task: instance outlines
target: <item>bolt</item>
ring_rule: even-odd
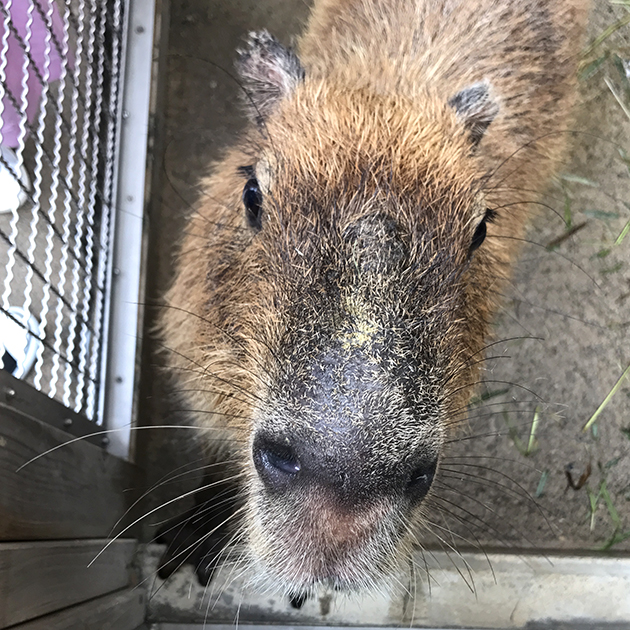
[[[112,270],[113,275],[115,276],[119,276],[121,272],[119,268],[115,267]]]
[[[103,446],[107,446],[108,445],[110,441],[108,437],[107,438],[106,436],[101,439],[101,442]]]
[[[135,30],[136,32],[136,33],[140,34],[144,33],[145,29],[143,26],[137,26]]]
[[[123,110],[122,113],[122,117],[123,119],[127,119],[129,116],[130,115],[128,110]]]
[[[71,427],[73,423],[73,420],[70,418],[66,418],[63,422],[64,427]]]
[[[115,382],[120,384],[121,383],[123,382],[123,378],[121,376],[117,376],[115,379]]]
[[[132,202],[134,199],[135,198],[131,195],[128,195],[126,198],[128,202]]]
[[[9,401],[13,399],[15,397],[16,393],[14,389],[8,388],[6,389],[5,390],[5,396],[7,401]]]

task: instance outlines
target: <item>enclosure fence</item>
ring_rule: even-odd
[[[124,1],[113,0],[0,0],[0,349],[3,368],[97,424],[103,422],[100,413],[110,294],[117,152],[121,114],[121,86],[124,57]]]

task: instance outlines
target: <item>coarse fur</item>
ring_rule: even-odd
[[[318,0],[295,54],[266,33],[253,33],[238,62],[252,125],[214,168],[178,254],[175,278],[160,325],[178,390],[194,423],[209,430],[202,437],[210,460],[240,462],[225,474],[240,477],[235,537],[246,560],[287,592],[300,595],[324,583],[347,591],[371,587],[395,570],[412,547],[445,441],[463,420],[476,382],[490,325],[527,223],[532,195],[543,190],[565,154],[576,88],[576,68],[587,12],[586,0]]]

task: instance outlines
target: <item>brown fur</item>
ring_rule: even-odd
[[[347,588],[369,586],[392,569],[413,540],[412,525],[422,519],[422,506],[405,511],[394,499],[379,499],[349,508],[320,486],[300,498],[268,494],[252,463],[251,442],[261,426],[291,432],[297,427],[317,441],[329,430],[312,400],[301,404],[295,383],[320,385],[311,372],[324,369],[321,357],[330,345],[339,356],[359,357],[376,383],[386,416],[369,428],[379,465],[386,467],[405,460],[407,448],[439,452],[448,434],[463,419],[497,301],[524,232],[532,200],[542,191],[564,155],[575,93],[575,71],[586,15],[586,0],[318,0],[295,58],[284,50],[283,68],[296,68],[292,81],[284,81],[270,56],[246,54],[247,71],[276,82],[252,113],[258,120],[214,168],[205,186],[207,194],[192,218],[177,261],[177,273],[161,323],[178,387],[196,424],[213,429],[206,439],[210,457],[237,456],[242,462],[245,509],[244,534],[250,557],[287,590],[300,593],[323,581]],[[498,113],[475,148],[463,118],[447,103],[466,86],[486,81]],[[259,233],[246,223],[241,196],[246,178],[238,169],[252,165],[263,189],[263,221]],[[470,241],[487,207],[498,211],[484,244],[469,257]],[[410,363],[418,368],[418,391],[413,390],[411,377],[390,378],[383,367],[374,367],[385,355],[397,375]],[[341,387],[355,383],[353,374],[336,374]],[[412,390],[415,407],[401,401]],[[347,416],[356,424],[367,412]],[[301,62],[306,78],[297,74]]]

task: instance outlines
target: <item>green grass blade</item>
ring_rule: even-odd
[[[600,34],[582,53],[583,58],[588,57],[594,50],[617,30],[630,23],[630,13],[611,25]]]
[[[630,220],[628,220],[628,221],[625,225],[615,241],[614,245],[616,246],[620,245],[626,236],[630,231]]]
[[[626,104],[623,101],[612,84],[612,82],[605,76],[604,80],[609,89],[627,117],[630,121],[630,110]]]
[[[624,380],[630,373],[630,366],[629,364],[613,387],[597,409],[589,419],[583,428],[583,431],[587,431],[596,420],[597,418],[609,403],[612,398],[620,388]]]
[[[534,415],[531,426],[528,444],[525,453],[526,456],[531,454],[534,450],[536,444],[535,437],[539,422],[539,408],[537,405]]]

